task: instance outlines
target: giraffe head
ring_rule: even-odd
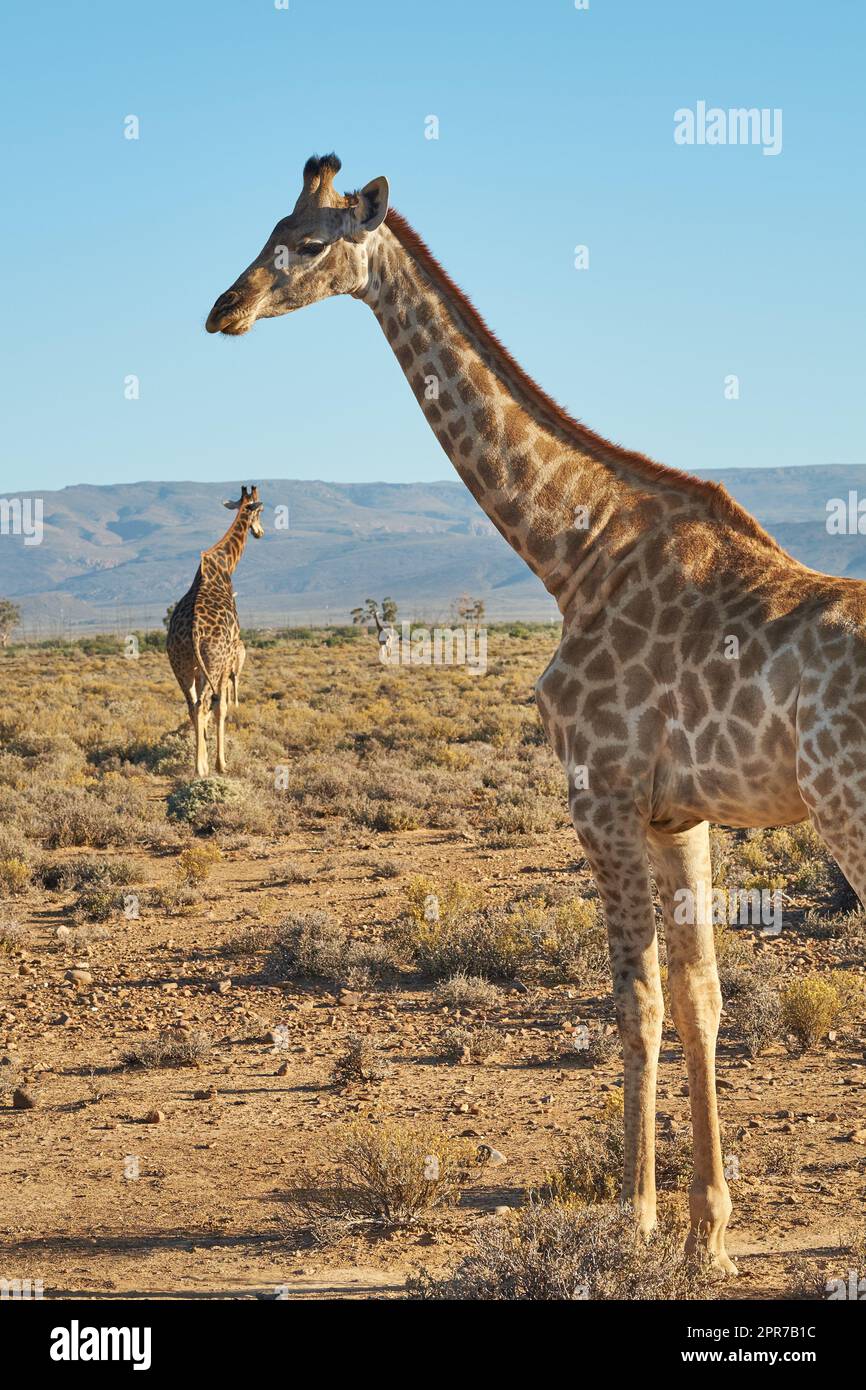
[[[333,180],[342,165],[332,153],[321,158],[312,156],[303,168],[303,188],[291,214],[279,220],[259,255],[215,303],[206,322],[207,332],[237,335],[247,332],[258,318],[278,316],[334,295],[358,292],[367,284],[367,238],[382,224],[388,209],[388,182],[383,176],[373,180],[356,193],[342,194],[335,190]]]
[[[252,485],[249,489],[243,484],[240,498],[236,501],[225,500],[223,504],[227,509],[237,511],[241,521],[248,521],[250,531],[257,540],[265,534],[260,519],[263,503],[259,500],[257,485]]]

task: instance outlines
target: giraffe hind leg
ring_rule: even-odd
[[[648,832],[649,850],[664,915],[672,1014],[686,1059],[693,1130],[694,1172],[689,1195],[691,1230],[687,1250],[704,1249],[715,1269],[725,1275],[736,1275],[738,1271],[726,1252],[725,1234],[732,1207],[724,1170],[718,1115],[715,1070],[715,1051],[721,1008],[721,999],[713,933],[709,831],[706,821],[683,833]]]
[[[613,827],[609,840],[582,823],[573,802],[572,817],[602,898],[607,926],[616,1012],[624,1059],[624,1165],[622,1198],[633,1210],[638,1231],[648,1237],[656,1222],[655,1137],[656,1123],[656,1079],[664,1013],[650,881],[645,829],[626,808],[613,806],[608,821]]]
[[[217,699],[218,708],[217,715],[216,737],[217,741],[216,766],[218,773],[224,774],[227,769],[225,753],[225,725],[229,692],[229,687],[223,687]]]

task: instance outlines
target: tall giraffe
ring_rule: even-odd
[[[221,539],[201,554],[201,561],[191,587],[173,609],[168,631],[167,653],[175,675],[185,695],[196,742],[196,774],[206,778],[209,770],[206,735],[213,701],[217,703],[216,764],[218,773],[226,772],[225,743],[225,717],[233,693],[237,704],[237,682],[245,659],[231,578],[244,550],[249,532],[258,539],[264,534],[259,515],[262,507],[255,484],[249,491],[245,485],[237,502],[226,501],[223,505],[237,514]]]
[[[690,1248],[703,1244],[722,1273],[737,1273],[724,1245],[731,1204],[723,1169],[715,1087],[715,1049],[721,1003],[713,939],[708,821],[746,828],[796,823],[810,817],[863,900],[866,883],[866,584],[811,572],[786,554],[722,488],[660,465],[601,438],[557,406],[516,363],[402,216],[388,208],[388,183],[383,177],[343,196],[333,188],[340,161],[332,155],[308,160],[294,212],[278,222],[259,255],[212,307],[207,331],[241,335],[259,318],[277,316],[335,294],[348,294],[371,307],[436,437],[490,520],[554,595],[563,617],[562,643],[535,688],[543,726],[567,773],[571,817],[603,899],[624,1062],[625,1152],[623,1192],[644,1234],[653,1227],[656,1206],[654,1160],[656,1071],[664,1015],[651,887],[653,873],[663,907],[672,1013],[686,1057],[694,1140]]]

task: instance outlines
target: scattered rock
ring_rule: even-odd
[[[79,965],[77,965],[65,971],[65,978],[70,981],[77,987],[83,988],[93,984],[93,977],[89,970]]]
[[[497,1167],[505,1165],[508,1161],[505,1155],[497,1149],[483,1143],[478,1146],[479,1159],[493,1167]]]

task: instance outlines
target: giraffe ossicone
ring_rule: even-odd
[[[346,195],[333,186],[340,162],[332,155],[308,160],[295,210],[276,224],[259,255],[215,303],[207,320],[208,332],[245,333],[258,318],[279,316],[336,294],[352,296],[372,309],[437,439],[489,519],[555,597],[563,618],[562,642],[535,689],[543,726],[567,773],[570,814],[604,902],[624,1069],[624,1190],[642,1232],[655,1222],[656,1073],[664,1014],[651,883],[655,877],[664,914],[672,1014],[685,1052],[694,1135],[694,1177],[690,1192],[691,1246],[703,1245],[721,1272],[736,1273],[724,1244],[731,1206],[721,1148],[715,1085],[715,1049],[721,1004],[713,938],[709,822],[744,828],[792,824],[810,817],[863,900],[866,883],[866,583],[813,573],[794,560],[720,487],[669,468],[603,439],[560,408],[516,363],[402,216],[388,206],[388,181],[381,177]],[[673,905],[686,889],[697,907],[685,923]]]

